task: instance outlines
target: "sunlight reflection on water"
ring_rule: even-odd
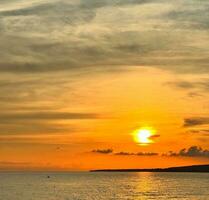
[[[208,187],[209,183],[209,174],[204,173],[134,173],[86,173],[81,173],[0,173],[0,200],[77,200],[111,200],[115,199],[122,200],[128,200],[132,199],[136,200],[157,199],[185,199],[192,200],[203,199],[208,199],[209,193]]]

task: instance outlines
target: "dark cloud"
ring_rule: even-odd
[[[172,11],[167,13],[165,17],[167,17],[179,23],[175,23],[180,27],[188,28],[203,29],[209,29],[209,24],[208,20],[209,14],[209,5],[207,1],[202,1],[202,3],[198,5],[194,2],[192,2],[188,3],[188,1],[183,1],[182,8],[180,8],[177,10]],[[184,9],[184,7],[187,3],[188,6],[188,9]],[[201,14],[204,13],[205,13],[205,15]]]
[[[159,138],[161,136],[158,134],[154,135],[153,135],[148,138],[152,139]]]
[[[47,2],[36,4],[32,4],[23,8],[0,11],[0,15],[7,16],[16,16],[41,15],[50,15],[59,14],[64,17],[70,21],[71,21],[75,18],[71,16],[73,15],[71,14],[76,14],[78,19],[82,19],[82,17],[81,13],[84,11],[89,12],[89,13],[95,9],[96,9],[108,6],[110,7],[115,6],[124,6],[128,5],[141,4],[153,2],[153,0],[102,0],[104,1],[98,0],[86,0],[76,1],[78,2],[73,4],[73,3],[63,0],[59,1],[50,2],[46,1]],[[86,21],[87,19],[88,18],[84,19]],[[76,12],[78,13],[73,13]]]
[[[135,5],[133,4],[137,5],[153,2],[153,0],[102,0],[104,1],[98,0],[81,0],[81,4],[80,5],[81,7],[93,9],[94,8],[100,8],[108,6],[120,6]]]
[[[97,150],[92,150],[92,153],[105,154],[112,154],[113,152],[113,150],[111,149],[95,149]]]
[[[193,89],[194,88],[194,84],[190,82],[184,81],[180,81],[176,82],[170,82],[167,84],[175,86],[179,88],[186,89]]]
[[[184,119],[184,127],[189,127],[203,125],[208,125],[209,123],[209,118],[207,117],[195,117],[191,118],[188,118]]]
[[[0,16],[8,17],[21,16],[42,16],[42,18],[37,22],[41,23],[38,25],[42,25],[48,22],[48,27],[58,22],[66,25],[68,24],[73,25],[83,23],[85,23],[91,20],[95,17],[95,13],[93,10],[87,9],[82,9],[81,7],[71,4],[67,2],[63,1],[53,2],[47,2],[43,4],[34,5],[18,9],[8,10],[4,11],[0,11]],[[35,27],[37,23],[33,23],[32,26]]]
[[[98,150],[93,150],[90,152],[104,154],[109,154],[117,156],[157,156],[158,154],[159,153],[149,152],[139,152],[135,153],[131,152],[123,152],[125,151],[119,152],[114,152],[113,149],[96,149]]]
[[[6,114],[1,113],[0,116],[0,122],[4,121],[13,120],[51,120],[73,120],[92,119],[98,119],[99,117],[99,116],[93,113],[81,113],[55,112],[25,112],[23,113],[4,113]]]
[[[202,147],[194,146],[189,147],[191,148],[185,149],[187,148],[182,149],[178,152],[168,151],[170,152],[162,154],[162,156],[174,156],[191,157],[209,157],[209,150],[205,149],[200,148]],[[128,152],[124,151],[118,152],[114,152],[113,149],[99,149],[91,151],[92,153],[107,154],[118,156],[158,156],[161,154],[154,152]]]
[[[127,152],[117,152],[119,153],[115,153],[114,155],[123,156],[155,156],[160,155],[158,153],[150,152],[139,152],[135,153]]]
[[[209,134],[209,129],[194,129],[196,130],[191,130],[188,132],[193,133],[198,133],[196,134],[200,133],[203,134],[201,133],[205,134]]]
[[[170,82],[166,84],[177,87],[183,89],[188,90],[193,89],[191,90],[196,89],[205,91],[209,91],[209,79],[202,79],[199,81],[182,81]]]
[[[205,78],[203,78],[197,81],[190,81],[180,80],[166,83],[166,85],[168,85],[172,87],[179,88],[177,89],[185,90],[186,93],[187,91],[187,96],[190,98],[197,98],[204,97],[209,91],[209,79]]]
[[[33,113],[30,108],[29,110],[31,111],[27,112],[19,112],[21,111],[2,113],[0,115],[0,135],[15,135],[27,133],[28,134],[40,134],[42,135],[51,133],[55,134],[62,133],[66,133],[70,134],[71,133],[80,132],[81,130],[76,127],[72,124],[68,124],[68,125],[61,123],[60,124],[60,120],[90,120],[97,119],[101,118],[96,114],[92,113],[77,113],[50,111],[40,112],[36,112],[34,109]]]
[[[175,153],[177,152],[172,152],[172,151],[167,154],[167,156],[178,156],[193,157],[209,157],[209,150],[205,149],[205,150],[200,147],[196,146],[193,146],[187,149],[186,148],[182,149],[179,152]]]
[[[12,135],[15,135],[20,136],[18,135],[26,133],[30,135],[33,134],[40,135],[51,134],[55,134],[66,133],[68,134],[75,133],[80,131],[82,131],[71,124],[67,125],[59,124],[55,122],[51,122],[47,121],[48,122],[38,121],[29,121],[25,120],[19,121],[20,120],[15,121],[11,121],[7,120],[9,121],[1,121],[0,124],[0,131],[1,129],[0,135],[7,136],[8,136],[7,140],[11,140],[8,138]]]
[[[194,137],[193,136],[199,140],[200,141],[204,143],[207,143],[209,140],[209,129],[205,128],[207,129],[200,128],[196,128],[195,126],[195,129],[193,128],[189,130],[188,129],[188,134],[189,132],[190,136]]]

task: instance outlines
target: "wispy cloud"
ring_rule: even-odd
[[[77,70],[78,68],[93,67],[99,67],[105,71],[107,66],[112,66],[117,67],[134,65],[153,66],[173,70],[180,72],[193,72],[198,73],[208,72],[208,57],[207,53],[208,49],[208,16],[201,13],[207,13],[209,7],[206,1],[198,1],[191,4],[189,0],[184,0],[180,3],[173,0],[167,2],[160,0],[155,1],[151,0],[106,0],[102,1],[92,0],[73,1],[61,0],[44,1],[39,0],[30,2],[17,0],[10,3],[1,1],[0,22],[1,47],[4,49],[1,53],[0,70],[7,72],[44,72],[62,70]],[[196,31],[193,31],[195,25]]]
[[[195,117],[191,118],[185,118],[184,121],[184,127],[189,127],[203,125],[208,125],[209,123],[209,118],[207,117]]]
[[[208,135],[209,137],[209,129],[196,129],[188,131],[191,133],[197,134],[201,134]]]
[[[97,119],[100,117],[96,114],[92,113],[79,113],[61,112],[22,112],[19,113],[4,113],[6,114],[1,113],[0,116],[0,120],[1,122],[11,120],[19,121],[20,120],[53,120],[73,120],[92,119]]]
[[[207,92],[209,91],[209,79],[201,79],[198,81],[189,81],[181,80],[173,82],[166,83],[169,85],[174,86],[181,89],[188,90],[195,90]]]
[[[29,165],[32,163],[26,162],[19,162],[5,161],[0,161],[0,166],[22,166]]]
[[[60,123],[60,121],[73,120],[89,120],[100,119],[99,115],[92,113],[77,113],[52,111],[44,112],[28,111],[30,112],[13,112],[9,112],[0,114],[0,127],[1,131],[0,135],[7,135],[22,134],[26,133],[31,134],[35,134],[64,133],[74,133],[79,131],[79,128],[75,127],[72,123],[67,125],[62,123]]]

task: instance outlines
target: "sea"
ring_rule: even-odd
[[[48,172],[0,172],[0,200],[149,200],[166,200],[170,199],[191,200],[209,200],[209,173],[171,173],[141,172],[94,172]]]

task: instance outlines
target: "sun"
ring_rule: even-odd
[[[153,128],[149,127],[143,127],[139,129],[138,129],[133,132],[134,141],[139,144],[142,145],[147,145],[154,142],[153,141],[151,138],[155,133],[155,130]]]

